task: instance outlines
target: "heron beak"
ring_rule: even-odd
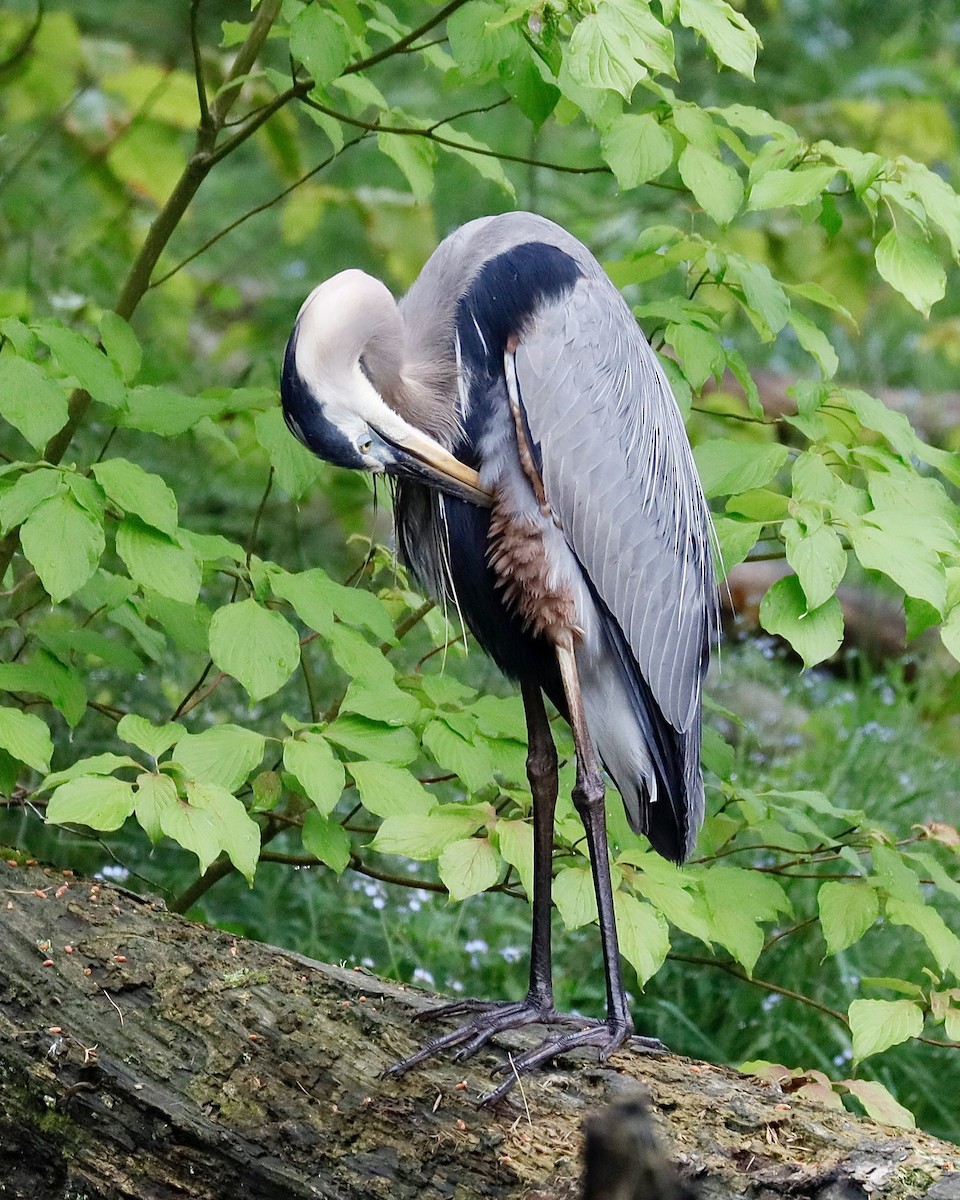
[[[415,480],[476,505],[488,507],[492,505],[493,493],[482,485],[476,471],[456,458],[432,438],[416,429],[410,429],[397,436],[385,438],[399,454],[387,469],[392,473]]]

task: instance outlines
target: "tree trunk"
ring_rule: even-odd
[[[766,1200],[781,1195],[827,1198],[928,1196],[948,1200],[959,1149],[924,1135],[899,1131],[792,1098],[728,1069],[667,1055],[618,1054],[606,1065],[570,1061],[530,1077],[496,1110],[476,1107],[475,1097],[490,1086],[490,1067],[519,1037],[460,1066],[439,1060],[397,1081],[379,1074],[426,1035],[410,1014],[431,1006],[430,997],[363,973],[329,966],[185,921],[129,893],[52,870],[0,864],[0,1196],[37,1200],[115,1200],[324,1198],[453,1200],[580,1197],[580,1128],[584,1117],[613,1101],[647,1095],[661,1142],[683,1176],[705,1198],[739,1196]],[[597,1195],[653,1195],[637,1188]]]

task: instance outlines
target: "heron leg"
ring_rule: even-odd
[[[571,796],[584,825],[596,895],[606,978],[607,1017],[605,1022],[588,1024],[573,1032],[550,1036],[538,1047],[495,1069],[510,1076],[500,1086],[483,1098],[483,1103],[495,1103],[510,1090],[521,1074],[565,1052],[589,1046],[595,1047],[602,1061],[632,1037],[633,1025],[627,1004],[618,945],[605,823],[605,787],[591,736],[587,725],[572,642],[557,644],[557,654],[575,745],[577,765],[576,783]],[[632,1043],[637,1050],[659,1051],[664,1048],[658,1039],[638,1037]]]
[[[576,780],[572,795],[575,806],[584,826],[598,909],[598,916],[605,970],[608,1025],[612,1031],[623,1031],[621,1042],[632,1033],[632,1021],[626,1001],[617,936],[605,820],[605,786],[587,723],[572,643],[556,647],[561,676],[569,711],[576,754]]]
[[[525,999],[518,1002],[486,1001],[467,999],[436,1007],[417,1014],[417,1020],[431,1020],[473,1014],[473,1019],[458,1029],[429,1041],[418,1052],[389,1069],[388,1074],[400,1074],[439,1052],[455,1048],[457,1060],[469,1057],[499,1032],[533,1023],[555,1023],[583,1025],[583,1019],[556,1012],[553,1006],[551,924],[552,857],[555,810],[558,790],[558,758],[539,685],[526,681],[522,686],[528,736],[527,775],[531,787],[534,842],[532,925],[529,986]]]

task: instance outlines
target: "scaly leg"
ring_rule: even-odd
[[[510,1071],[510,1078],[484,1098],[484,1103],[495,1102],[507,1093],[521,1074],[565,1052],[585,1046],[596,1046],[601,1062],[626,1042],[633,1034],[633,1025],[627,1004],[620,963],[607,844],[604,806],[605,788],[592,739],[587,726],[572,641],[557,644],[557,654],[575,745],[577,765],[576,783],[572,794],[575,805],[584,825],[594,881],[606,977],[607,1017],[604,1023],[592,1023],[574,1032],[549,1037],[538,1047],[497,1068],[501,1072]],[[636,1048],[656,1051],[664,1048],[656,1038],[634,1038]]]
[[[522,688],[528,735],[527,774],[531,789],[534,837],[534,866],[530,979],[527,996],[519,1002],[458,1001],[419,1013],[417,1019],[430,1020],[472,1014],[474,1018],[454,1031],[430,1040],[417,1053],[388,1069],[388,1074],[401,1074],[436,1054],[449,1049],[456,1049],[455,1059],[460,1060],[470,1056],[499,1032],[533,1023],[583,1024],[581,1019],[557,1013],[553,1008],[551,930],[551,898],[554,819],[558,786],[558,760],[541,691],[535,683],[523,683]]]

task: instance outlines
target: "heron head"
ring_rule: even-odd
[[[280,390],[285,420],[292,433],[313,453],[336,465],[413,480],[474,503],[490,504],[489,493],[481,487],[476,472],[455,458],[439,442],[401,416],[404,392],[403,361],[404,331],[401,314],[389,290],[381,282],[358,270],[346,270],[319,285],[304,301],[286,348]]]

